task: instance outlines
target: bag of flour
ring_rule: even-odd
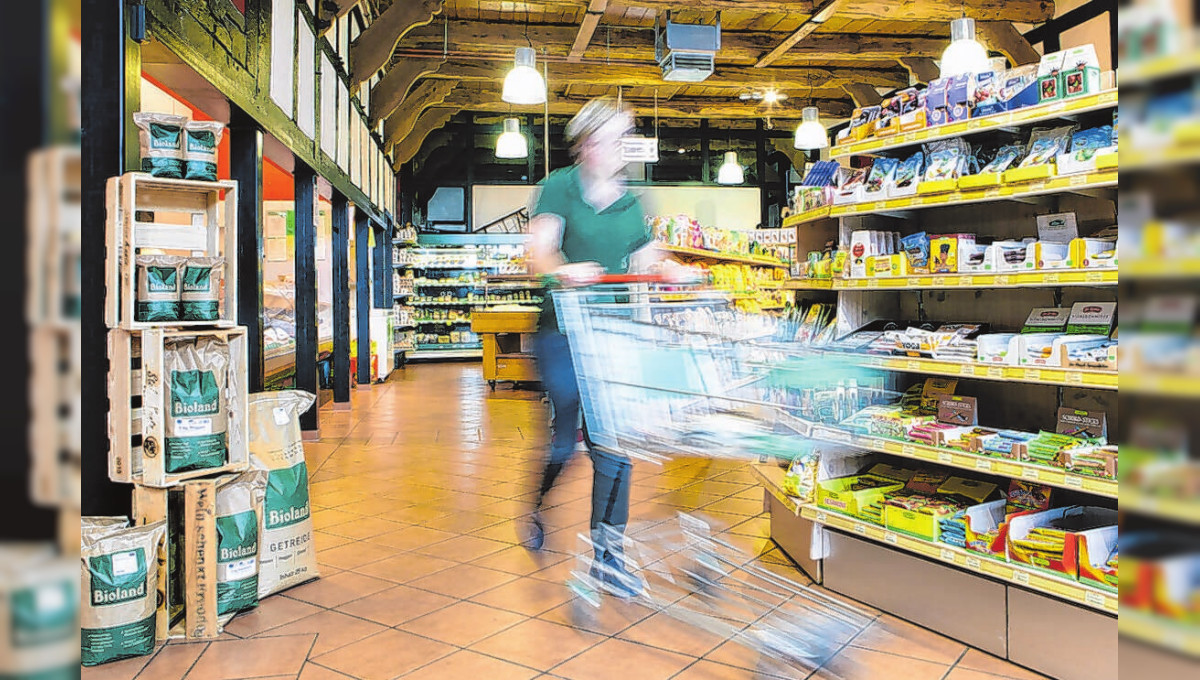
[[[218,467],[226,463],[228,450],[226,433],[228,418],[226,403],[227,370],[230,360],[228,343],[218,338],[200,337],[196,339],[168,340],[163,349],[164,375],[167,381],[167,413],[164,419],[166,471],[172,473]]]
[[[151,654],[154,650],[156,641],[155,613],[157,604],[158,580],[157,554],[166,532],[165,522],[118,530],[98,538],[84,535],[81,541],[81,587],[83,592],[80,622],[82,665],[92,666],[120,659]]]
[[[185,258],[165,255],[140,255],[136,257],[137,269],[137,292],[135,304],[135,321],[146,322],[177,321],[180,317],[180,273]]]
[[[187,122],[186,117],[169,114],[145,112],[133,113],[133,121],[138,128],[141,153],[141,170],[156,177],[182,178],[184,173],[184,128]]]
[[[253,608],[258,605],[259,569],[258,561],[260,521],[268,475],[264,470],[253,470],[229,479],[218,487],[216,502],[216,523],[218,543],[217,588],[217,614],[223,615]]]
[[[219,319],[220,288],[224,271],[224,257],[192,257],[185,260],[182,269],[182,283],[180,297],[180,319],[188,321],[215,321]]]
[[[129,527],[130,523],[129,518],[122,516],[85,516],[80,519],[81,540],[90,538],[94,540],[115,532]]]
[[[316,396],[302,391],[279,391],[250,394],[248,413],[248,441],[251,467],[268,471],[268,482],[263,506],[258,594],[261,598],[318,577],[316,554],[312,538],[307,466],[305,461],[299,417],[313,405]]]
[[[185,167],[185,178],[193,180],[217,181],[217,161],[218,145],[224,129],[224,124],[216,121],[188,121],[185,126],[185,145],[184,149]]]
[[[79,677],[79,582],[74,559],[56,556],[49,545],[8,544],[0,546],[0,678],[58,678]]]

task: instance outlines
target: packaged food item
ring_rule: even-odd
[[[1112,126],[1103,126],[1077,131],[1071,137],[1070,150],[1069,154],[1072,159],[1078,162],[1091,161],[1099,150],[1113,147]]]
[[[228,411],[226,405],[226,390],[230,355],[228,343],[219,338],[202,336],[167,341],[163,350],[164,378],[168,381],[164,442],[166,472],[173,473],[219,467],[225,464],[228,452],[227,437]]]
[[[840,173],[841,179],[838,191],[834,198],[834,204],[854,203],[861,201],[862,193],[870,168],[843,168]]]
[[[820,450],[807,445],[796,456],[792,461],[784,478],[783,485],[784,492],[790,496],[798,499],[803,503],[812,503],[815,499],[820,463]]]
[[[875,127],[875,121],[879,118],[881,110],[879,106],[858,107],[853,111],[848,128],[848,138],[852,141],[861,141],[873,135]]]
[[[918,233],[906,236],[901,239],[901,249],[908,258],[909,268],[915,273],[928,273],[929,269],[930,243],[928,235],[923,231]]]
[[[935,274],[946,273],[958,273],[958,250],[960,241],[967,241],[974,242],[974,234],[958,234],[956,235],[946,235],[930,238],[930,272]]]
[[[898,163],[896,159],[880,157],[876,159],[866,180],[864,192],[868,200],[876,196],[886,193],[887,186],[891,181]]]
[[[156,644],[156,630],[155,619],[159,586],[157,557],[166,532],[165,520],[146,525],[116,530],[100,536],[84,534],[81,541],[81,587],[84,592],[80,613],[81,661],[83,666],[93,666],[121,659],[152,654]]]
[[[1067,149],[1074,126],[1062,126],[1057,128],[1038,128],[1033,131],[1026,156],[1022,159],[1018,167],[1022,168],[1053,163],[1058,155]]]
[[[133,122],[139,129],[139,139],[141,152],[141,170],[155,177],[174,178],[182,178],[184,173],[184,147],[183,132],[187,119],[177,115],[147,112],[133,113]]]
[[[212,181],[217,181],[217,159],[218,147],[225,125],[216,121],[188,121],[185,126],[185,146],[184,150],[185,168],[185,179]]]
[[[1006,71],[993,72],[989,71],[977,74],[972,99],[972,106],[971,117],[975,118],[987,116],[1005,111],[1006,107],[1001,98],[1000,90],[1006,76]]]
[[[218,488],[216,499],[216,524],[218,544],[217,585],[217,600],[218,616],[254,608],[258,605],[260,526],[268,473],[262,470],[253,470],[231,478]]]
[[[946,140],[941,140],[925,145],[924,155],[928,160],[923,179],[927,182],[957,178],[962,175],[970,154],[970,144],[961,138],[955,138]]]
[[[52,542],[38,543],[7,540],[0,548],[0,621],[4,622],[4,633],[0,637],[0,677],[16,680],[44,680],[80,677],[80,617],[81,599],[79,565],[68,556],[56,554]]]
[[[893,173],[892,188],[888,195],[899,196],[914,193],[920,179],[924,164],[924,153],[917,152],[897,165]]]
[[[1019,144],[1013,144],[1000,147],[993,158],[984,165],[980,170],[981,173],[1001,173],[1008,169],[1024,155],[1024,148]]]
[[[220,293],[224,270],[224,257],[192,257],[185,260],[182,269],[182,284],[180,296],[180,319],[192,321],[215,321],[219,319]]]
[[[86,516],[81,518],[80,522],[81,536],[97,539],[109,534],[129,527],[130,522],[128,518],[123,516]]]
[[[184,258],[167,255],[138,255],[136,259],[137,271],[137,295],[135,303],[134,316],[135,321],[144,322],[164,322],[180,320],[180,273]]]

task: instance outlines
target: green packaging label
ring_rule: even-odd
[[[186,179],[209,181],[217,181],[217,164],[210,162],[189,160],[186,164]]]
[[[218,581],[217,590],[218,614],[222,615],[254,607],[257,603],[258,579],[258,518],[256,513],[252,510],[234,515],[217,517],[216,524],[218,539]]]
[[[264,525],[267,531],[297,524],[310,518],[310,507],[308,489],[307,466],[302,462],[290,468],[270,471],[264,505]]]
[[[213,132],[205,130],[199,131],[189,130],[186,135],[187,144],[186,151],[191,152],[215,153],[216,145],[216,136]]]
[[[149,149],[176,150],[181,149],[181,128],[173,125],[167,125],[156,123],[151,123],[148,128],[149,132]]]
[[[141,170],[156,177],[181,178],[183,175],[183,163],[180,159],[174,158],[150,157],[146,157],[142,159],[142,165]]]
[[[81,628],[81,662],[83,666],[93,666],[121,659],[147,655],[153,652],[155,644],[155,614],[130,624],[98,629]]]
[[[193,292],[210,292],[212,287],[212,267],[199,267],[190,265],[185,267],[183,281],[183,291],[188,293]]]
[[[220,413],[221,401],[215,377],[211,371],[190,370],[186,371],[172,371],[170,386],[170,416],[173,420],[173,436],[166,438],[167,472],[173,472],[218,467],[224,463],[226,452],[225,432],[214,430],[214,417]]]
[[[11,595],[11,640],[14,648],[36,647],[50,644],[71,638],[78,627],[78,601],[75,588],[68,582],[48,584],[16,591]]]
[[[89,558],[88,564],[91,575],[92,589],[90,595],[92,606],[105,606],[119,604],[140,599],[146,597],[147,569],[145,552],[141,547],[128,551],[97,556]]]
[[[174,267],[147,266],[145,269],[147,276],[147,287],[150,292],[171,293],[175,293],[177,290],[178,269]]]

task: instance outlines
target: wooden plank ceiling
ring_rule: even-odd
[[[1011,23],[1038,24],[1054,15],[1053,0],[687,0],[365,0],[374,19],[351,47],[351,73],[359,84],[384,71],[370,95],[371,119],[384,122],[386,144],[408,151],[420,146],[413,134],[428,134],[448,111],[540,113],[543,107],[511,107],[500,100],[501,86],[516,47],[532,45],[548,65],[551,115],[570,115],[591,97],[619,92],[639,115],[652,115],[657,94],[660,120],[706,118],[719,120],[798,119],[803,105],[816,104],[830,123],[847,118],[855,102],[928,78],[949,37],[949,21],[964,12],[979,22],[981,38],[996,52],[1020,60],[1031,52]],[[654,25],[657,14],[668,10],[681,23],[713,23],[720,16],[722,32],[715,73],[702,83],[664,83],[654,57]],[[743,93],[774,89],[789,96],[785,101],[769,107],[739,98]],[[436,90],[438,98],[420,96]]]

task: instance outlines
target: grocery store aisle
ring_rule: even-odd
[[[571,680],[709,680],[801,677],[795,670],[637,605],[606,600],[598,616],[575,628],[571,595],[565,586],[578,534],[587,524],[590,465],[581,456],[549,499],[547,551],[533,556],[517,545],[514,518],[526,511],[546,432],[544,409],[534,393],[488,392],[477,364],[411,365],[385,384],[353,391],[354,411],[323,411],[321,441],[307,445],[317,543],[323,579],[266,599],[257,610],[233,620],[222,639],[211,643],[171,643],[152,656],[84,670],[83,679],[221,680],[239,678],[482,680],[566,679]],[[800,581],[803,577],[767,538],[761,490],[738,464],[695,460],[663,467],[636,465],[632,520],[672,517],[677,509],[696,510],[728,528],[725,538],[753,555],[766,567]],[[978,680],[1041,677],[919,628],[871,611],[875,623],[844,646],[813,678],[856,680]]]

